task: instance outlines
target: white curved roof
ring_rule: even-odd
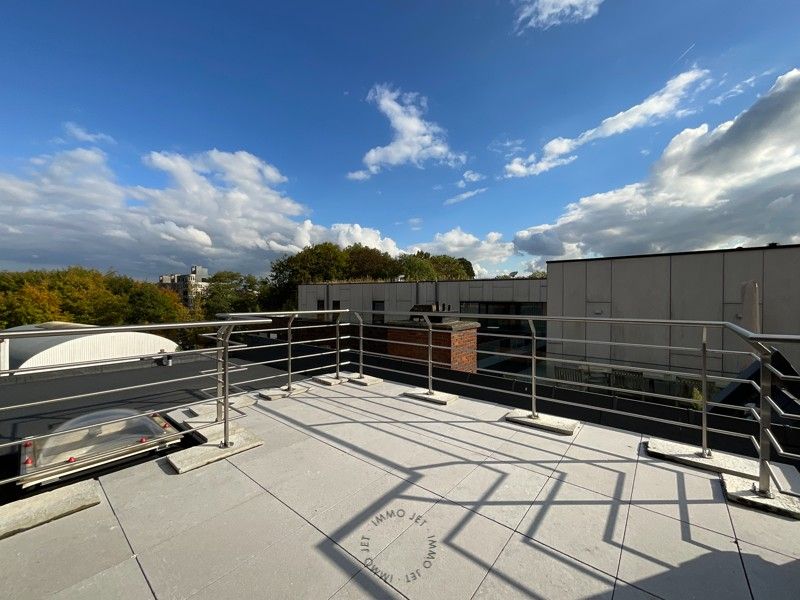
[[[77,333],[69,335],[20,338],[10,340],[9,349],[9,368],[14,369],[40,367],[49,367],[71,363],[115,359],[143,355],[153,355],[163,352],[173,352],[178,350],[178,344],[167,338],[143,332],[126,332],[87,334]],[[34,325],[26,325],[10,328],[6,331],[46,330],[66,328],[91,328],[95,326],[71,323],[51,322]]]

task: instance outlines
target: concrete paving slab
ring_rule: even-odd
[[[360,386],[365,387],[371,386],[383,383],[383,379],[377,377],[366,375],[359,377],[358,374],[353,374],[347,378],[349,383]]]
[[[532,502],[539,494],[547,480],[546,476],[526,469],[502,463],[494,464],[489,460],[480,465],[447,494],[448,499],[473,510],[484,516],[515,530],[527,512]]]
[[[435,390],[429,394],[426,389],[418,388],[410,391],[404,392],[403,396],[414,399],[440,405],[447,405],[458,399],[458,396],[453,394],[449,394]]]
[[[664,515],[712,530],[727,536],[735,537],[725,499],[725,495],[720,481],[663,468],[663,464],[672,464],[662,460],[660,463],[638,463],[631,502]]]
[[[756,492],[757,484],[754,480],[723,473],[722,480],[726,496],[729,500],[761,510],[800,520],[800,498],[774,490],[771,497],[762,496]]]
[[[547,475],[551,474],[570,446],[571,438],[552,434],[547,435],[544,431],[528,430],[514,434],[508,442],[501,444],[498,448],[490,457],[491,462],[511,464]],[[553,439],[556,435],[560,439]]]
[[[179,598],[184,598],[204,588],[254,556],[265,550],[304,526],[305,522],[284,504],[268,494],[262,493],[166,540],[140,553],[139,559],[159,600]]]
[[[263,441],[247,430],[234,424],[230,424],[229,437],[230,445],[220,447],[224,439],[221,425],[208,428],[201,431],[204,436],[208,436],[206,443],[191,447],[171,454],[167,457],[170,465],[180,474],[205,466],[262,445]]]
[[[504,423],[478,421],[473,419],[454,417],[445,421],[427,421],[411,423],[397,423],[398,426],[411,432],[415,435],[421,435],[451,446],[463,448],[470,451],[489,456],[516,433],[513,429],[506,427]]]
[[[677,473],[682,473],[714,480],[719,482],[719,473],[703,469],[698,468],[682,463],[666,460],[660,457],[650,455],[647,450],[647,443],[650,439],[646,436],[643,436],[642,442],[639,447],[638,454],[638,465],[647,464],[654,465],[664,470],[668,470]]]
[[[515,532],[473,597],[486,600],[528,598],[543,598],[565,600],[582,599],[611,600],[613,591],[614,579],[606,574],[519,534]]]
[[[578,434],[553,475],[570,483],[588,488],[601,494],[625,500],[629,499],[632,490],[638,455],[639,436],[602,428],[584,427]]]
[[[754,509],[735,503],[728,503],[729,510],[736,535],[738,540],[798,559],[800,559],[800,521],[787,517]]]
[[[247,598],[328,598],[344,586],[361,567],[359,563],[321,533],[308,524],[299,530],[255,556],[193,596],[193,600],[239,600]]]
[[[386,473],[381,469],[314,439],[309,439],[273,453],[266,460],[256,459],[239,463],[239,467],[250,477],[302,515],[310,518],[352,494]]]
[[[389,583],[408,598],[469,598],[476,590],[512,533],[509,529],[453,503],[442,501],[435,506],[394,542],[374,558],[373,566],[378,571],[391,577]]]
[[[102,498],[102,491],[97,480],[91,479],[44,492],[37,495],[11,502],[0,506],[0,539],[6,538],[27,530],[61,518],[100,503]]]
[[[405,597],[391,587],[367,569],[363,568],[344,586],[332,596],[331,600],[401,600]]]
[[[655,438],[650,438],[647,443],[647,453],[653,456],[682,463],[697,468],[720,473],[726,473],[754,479],[758,479],[758,461],[751,458],[715,450],[712,450],[711,457],[701,457],[701,447]]]
[[[130,558],[131,550],[107,501],[103,498],[101,503],[63,518],[45,524],[0,541],[0,596],[16,600],[39,599],[74,585]]]
[[[106,493],[135,551],[139,552],[204,521],[263,492],[259,486],[226,460],[178,476],[165,461],[152,461],[100,477]]]
[[[722,598],[733,600],[751,598],[736,543],[734,539],[631,505],[618,576],[642,589],[666,599],[687,599]]]
[[[422,487],[442,496],[446,496],[454,487],[480,465],[488,457],[460,448],[451,446],[447,447],[441,445],[437,448],[429,445],[416,450],[409,458],[399,457],[405,468],[405,474],[399,473],[403,477]]]
[[[613,598],[616,600],[659,600],[658,597],[618,579],[615,585]]]
[[[739,542],[739,546],[743,563],[753,595],[754,600],[796,600],[800,587],[800,561],[745,542]]]
[[[606,497],[590,490],[571,485],[550,478],[519,525],[517,531],[579,561],[605,572],[612,577],[616,575],[629,505],[618,499]]]
[[[114,566],[81,581],[48,597],[52,600],[76,600],[99,599],[130,600],[142,600],[154,598],[148,583],[143,574],[136,559],[132,557]]]
[[[530,410],[518,409],[507,413],[505,417],[506,420],[517,424],[561,434],[566,435],[571,435],[575,432],[579,425],[579,421],[554,416],[540,413],[534,418]]]
[[[424,515],[439,501],[441,497],[388,473],[313,518],[312,523],[354,556],[363,561],[365,556],[364,537],[368,538],[367,550],[372,557],[383,550],[413,524],[410,517],[417,514]]]

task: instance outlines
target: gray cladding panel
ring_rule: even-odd
[[[724,253],[724,303],[741,303],[741,288],[743,283],[749,281],[757,281],[759,289],[763,290],[763,273],[764,251],[743,251],[739,252]]]
[[[670,279],[670,257],[656,256],[654,257],[617,259],[612,261],[612,308],[614,317],[669,319]]]
[[[586,263],[586,296],[587,302],[611,302],[611,260],[604,260],[602,261],[590,261]]]
[[[773,249],[765,253],[764,268],[763,306],[762,321],[764,333],[800,334],[800,257],[800,248]]]
[[[723,280],[723,253],[713,253],[711,254],[685,255],[676,255],[671,258],[671,318],[678,320],[713,320],[717,321],[722,319]],[[682,345],[679,341],[677,345]]]

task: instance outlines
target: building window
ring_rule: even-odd
[[[316,303],[316,307],[317,311],[324,311],[325,309],[325,300],[323,299],[318,299]],[[316,318],[319,320],[324,320],[325,315],[323,314],[318,314]]]
[[[340,308],[341,304],[339,300],[333,300],[332,303],[332,309],[335,310],[340,310]]]
[[[372,301],[372,311],[385,311],[385,301]],[[381,314],[372,314],[372,324],[382,324],[386,321],[384,320],[385,315]]]

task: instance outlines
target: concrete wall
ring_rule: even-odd
[[[302,285],[298,287],[298,309],[303,310],[316,310],[319,299],[326,302],[326,308],[332,308],[333,300],[339,300],[341,308],[350,308],[354,310],[372,310],[372,301],[385,301],[385,311],[394,311],[407,312],[416,304],[424,304],[443,303],[450,306],[453,311],[458,311],[461,302],[471,301],[494,302],[547,302],[547,280],[473,280],[466,281],[375,283],[312,284]]]
[[[548,316],[572,316],[717,321],[726,321],[750,328],[742,300],[742,287],[745,282],[756,281],[760,291],[763,332],[800,334],[800,247],[727,250],[726,251],[548,263]],[[699,348],[702,331],[694,327],[591,324],[587,325],[549,322],[548,338],[586,339]],[[619,347],[554,342],[548,344],[548,354],[599,361],[610,360],[642,366],[653,365],[668,366],[674,370],[696,370],[699,366],[699,355],[690,351]],[[734,334],[716,329],[708,329],[709,347],[740,350],[749,349]],[[730,355],[710,354],[709,368],[714,371],[737,372],[747,362],[746,358]],[[798,349],[790,349],[793,359],[798,362]]]

